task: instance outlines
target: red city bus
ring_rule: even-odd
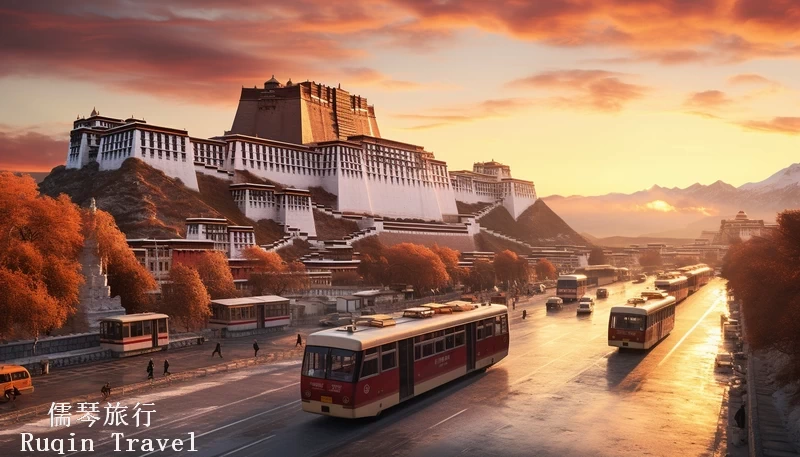
[[[628,305],[612,307],[609,321],[608,342],[609,346],[640,349],[649,349],[671,333],[675,323],[675,311],[677,300],[672,296],[657,298],[633,298],[628,300]]]
[[[663,291],[676,298],[676,303],[679,303],[687,297],[689,293],[688,283],[688,279],[684,276],[677,273],[668,273],[659,276],[654,285],[656,289]]]
[[[577,301],[578,299],[586,294],[588,280],[586,276],[577,274],[579,275],[563,275],[558,277],[557,282],[557,291],[556,296],[562,298],[565,302],[572,301]]]
[[[405,310],[402,317],[393,318],[387,315],[365,316],[356,325],[321,331],[309,335],[301,373],[301,397],[303,411],[337,417],[356,418],[379,415],[383,410],[477,370],[484,370],[507,356],[509,345],[507,306],[493,304],[475,305],[464,302],[452,302],[442,305],[425,305]]]

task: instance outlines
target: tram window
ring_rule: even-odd
[[[397,354],[395,350],[392,350],[388,352],[384,351],[381,356],[381,368],[383,372],[393,369],[397,366],[396,355]]]
[[[478,340],[482,340],[483,338],[483,328],[482,324],[478,324],[478,325],[476,328],[477,332],[477,336],[476,339]]]
[[[421,347],[421,346],[417,345],[419,346],[415,346],[415,360],[419,360],[421,357],[421,352],[422,354]]]
[[[448,350],[453,348],[455,344],[455,336],[453,335],[447,335],[445,339],[446,345],[446,349]]]
[[[437,339],[435,343],[435,352],[438,353],[443,352],[445,349],[445,340],[443,339]]]
[[[436,331],[433,336],[436,338],[443,337],[444,335],[444,331]]]
[[[445,334],[453,334],[455,330],[454,328],[447,328],[449,329],[445,329]]]
[[[502,332],[501,325],[501,320],[500,316],[499,316],[494,319],[494,334],[499,336]]]
[[[158,332],[161,333],[167,333],[167,319],[163,318],[159,319],[158,320]]]
[[[130,328],[130,324],[127,323],[123,325],[123,338],[129,338],[131,335]]]
[[[328,378],[330,379],[348,382],[352,382],[355,364],[355,352],[341,349],[331,349],[331,360],[329,374]]]
[[[360,379],[364,379],[379,373],[379,368],[377,355],[370,358],[365,358],[363,363],[361,372]]]
[[[427,343],[422,345],[422,358],[427,357],[434,354],[434,347],[432,341],[431,343]]]
[[[146,335],[151,335],[152,333],[152,321],[147,320],[142,322],[143,326],[143,334]]]
[[[312,347],[311,348],[307,348],[304,360],[302,374],[306,376],[317,378],[324,378],[326,373],[328,348]]]
[[[367,357],[371,355],[376,355],[378,352],[378,347],[373,347],[375,348],[372,348],[365,350],[365,357]]]
[[[501,315],[501,330],[503,334],[509,333],[508,332],[508,326],[507,315],[503,315],[502,317]]]
[[[460,325],[455,327],[455,332],[463,332],[465,329],[466,328],[462,325]]]
[[[458,347],[464,345],[465,341],[465,333],[462,331],[455,334],[455,346]]]
[[[396,350],[396,343],[389,343],[381,346],[381,350],[383,353],[387,353],[385,352]]]
[[[484,329],[484,338],[492,337],[493,333],[493,322],[490,321],[485,324]]]
[[[10,374],[6,373],[7,374],[0,374],[0,382],[10,382],[11,378],[10,379]]]

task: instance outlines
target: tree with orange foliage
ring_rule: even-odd
[[[643,267],[656,266],[660,266],[663,264],[660,253],[656,251],[649,251],[651,252],[646,252],[640,255],[639,260],[639,265]]]
[[[0,314],[0,338],[21,337],[46,333],[63,325],[67,318],[76,312],[79,298],[79,288],[83,281],[79,257],[84,242],[81,230],[81,217],[79,209],[64,194],[55,199],[45,196],[40,196],[35,181],[29,176],[18,176],[8,172],[0,172],[0,303],[2,307]]]
[[[437,255],[443,263],[453,285],[454,285],[460,281],[464,273],[463,269],[459,267],[459,252],[446,246],[440,246],[435,243],[430,249],[433,253]]]
[[[302,290],[308,287],[308,280],[305,267],[301,262],[294,261],[287,264],[277,253],[267,251],[256,246],[250,246],[243,251],[243,256],[253,263],[254,268],[249,278],[250,289],[254,296],[268,294],[281,295],[288,291]]]
[[[385,256],[381,255],[374,257],[369,254],[365,254],[362,258],[357,270],[359,274],[363,277],[366,282],[372,285],[390,285],[392,280],[388,261]]]
[[[508,284],[514,283],[521,284],[528,283],[530,272],[529,264],[526,258],[519,257],[515,252],[508,250],[495,254],[494,265],[494,269],[497,279]]]
[[[219,251],[209,251],[202,254],[194,267],[196,269],[212,300],[231,298],[239,296],[239,292],[237,291],[227,258],[223,252]]]
[[[161,311],[182,324],[187,331],[191,331],[203,325],[211,315],[210,303],[211,299],[196,270],[188,265],[178,264],[171,267],[169,274],[170,283],[162,285],[162,294]]]
[[[483,259],[476,259],[473,263],[466,276],[464,276],[464,283],[473,291],[481,291],[489,289],[495,286],[495,273],[493,263]]]
[[[451,280],[441,259],[430,249],[424,246],[410,243],[402,243],[384,249],[384,254],[388,264],[388,268],[392,283],[412,284],[416,294],[421,296],[428,292],[446,285]]]
[[[555,266],[547,259],[544,258],[539,260],[535,266],[535,270],[538,280],[552,280],[557,278],[557,270]]]
[[[673,262],[676,268],[687,266],[695,265],[699,263],[699,256],[677,256]]]
[[[97,210],[93,213],[87,210],[84,215],[84,231],[87,237],[92,237],[96,239],[101,260],[106,269],[112,296],[120,296],[121,304],[128,314],[149,311],[153,309],[154,304],[151,292],[157,290],[158,286],[155,280],[145,267],[138,262],[128,244],[125,236],[120,230],[111,214],[101,210]]]
[[[728,280],[728,288],[742,304],[742,312],[746,325],[746,339],[753,349],[776,350],[788,356],[789,360],[777,377],[783,384],[800,379],[800,210],[788,210],[777,215],[778,229],[774,236],[756,237],[730,246],[722,266],[722,276]]]

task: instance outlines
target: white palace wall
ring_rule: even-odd
[[[181,151],[178,140],[174,144],[178,147],[173,147],[172,141],[165,141],[160,144],[148,141],[150,132],[136,129],[108,134],[102,137],[97,156],[100,171],[119,169],[124,161],[130,157],[136,157],[152,167],[161,171],[169,177],[180,179],[184,185],[194,190],[199,190],[193,163],[194,159],[190,142],[188,137],[183,137],[185,142],[185,150]],[[123,136],[118,139],[116,135],[132,135],[132,139]],[[146,134],[144,142],[142,142],[142,133]],[[173,134],[161,134],[169,136],[178,136]]]
[[[247,190],[237,203],[248,217],[254,219],[272,219],[313,235],[315,231],[310,193],[300,190],[318,186],[337,196],[337,211],[403,218],[441,221],[458,214],[456,200],[468,203],[503,201],[503,205],[516,218],[536,200],[533,183],[510,178],[510,168],[494,161],[475,165],[478,171],[449,173],[446,164],[421,147],[381,138],[362,136],[351,137],[346,141],[331,141],[305,145],[295,145],[267,139],[234,134],[209,139],[191,138],[185,130],[154,126],[132,118],[125,121],[93,115],[89,118],[75,120],[66,164],[70,168],[79,168],[90,161],[89,154],[96,149],[100,170],[117,170],[127,158],[135,157],[173,178],[180,179],[189,189],[198,190],[197,173],[231,181],[235,171],[247,171],[258,177],[295,189],[284,195],[272,188],[270,202],[252,200]]]

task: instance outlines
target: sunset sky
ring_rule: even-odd
[[[800,1],[790,0],[546,0],[538,1],[374,0],[328,1],[196,0],[156,1],[144,0],[24,1],[6,0],[0,6],[0,169],[45,171],[65,161],[69,129],[77,115],[87,116],[94,106],[108,117],[141,117],[154,124],[187,129],[192,136],[211,137],[231,128],[241,86],[260,86],[273,75],[282,82],[312,80],[359,93],[375,105],[382,136],[423,146],[448,162],[450,170],[471,169],[472,162],[494,159],[511,165],[514,176],[535,181],[539,196],[631,192],[658,184],[666,187],[710,184],[719,179],[737,186],[762,179],[800,159]]]

